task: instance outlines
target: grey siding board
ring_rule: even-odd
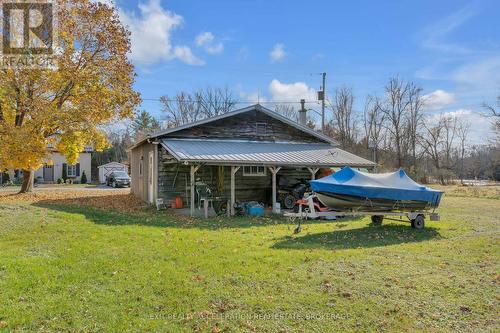
[[[131,192],[136,196],[140,198],[145,201],[149,200],[148,199],[148,188],[149,162],[148,155],[149,157],[149,152],[154,151],[154,145],[149,143],[145,143],[141,145],[136,147],[131,150],[130,158],[131,185]],[[141,157],[143,157],[142,161],[143,163],[142,176],[139,172]]]

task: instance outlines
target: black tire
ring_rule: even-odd
[[[371,216],[372,225],[377,225],[377,226],[381,225],[384,217],[383,215],[375,215]]]
[[[425,218],[423,215],[419,215],[413,220],[412,221],[412,227],[419,230],[424,229],[425,225]]]
[[[283,197],[282,202],[283,208],[289,209],[293,209],[296,205],[296,199],[293,195],[289,194],[288,194]]]
[[[227,214],[227,202],[225,201],[219,201],[214,203],[214,211],[215,211],[217,216],[222,216]]]

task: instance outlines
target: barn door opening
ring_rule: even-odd
[[[154,185],[153,187],[154,175],[153,173],[154,169],[154,152],[150,151],[152,152],[149,152],[148,167],[148,201],[153,204],[154,198]]]

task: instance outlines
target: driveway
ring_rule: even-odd
[[[96,185],[86,184],[63,184],[65,185],[57,184],[41,184],[34,188],[34,193],[41,192],[54,191],[58,192],[63,191],[114,191],[119,192],[123,194],[130,193],[130,188],[114,188],[107,186],[103,184]],[[19,192],[21,186],[9,186],[5,187],[0,187],[0,192],[15,193]]]

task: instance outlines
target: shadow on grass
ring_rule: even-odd
[[[425,241],[441,237],[435,228],[428,228],[421,230],[416,230],[408,226],[389,224],[391,225],[373,226],[368,226],[361,228],[345,230],[339,230],[328,232],[309,234],[302,236],[290,236],[284,237],[272,246],[272,248],[279,249],[340,249],[367,248],[391,245],[404,243]]]
[[[100,197],[61,199],[55,200],[44,200],[31,204],[35,206],[66,213],[84,215],[86,219],[96,224],[113,226],[126,225],[136,225],[156,227],[194,228],[215,230],[226,228],[244,228],[284,224],[289,224],[292,230],[296,224],[281,216],[269,216],[257,218],[247,217],[216,217],[207,219],[201,218],[192,218],[188,216],[177,215],[171,210],[156,211],[152,206],[139,206],[132,209],[126,209],[126,207],[120,207],[116,200],[125,199],[127,195],[121,196],[117,195],[108,208],[104,205],[99,204],[99,201],[110,197]],[[331,221],[318,221],[306,221],[302,224],[313,224],[330,223]],[[93,201],[97,201],[92,206],[88,203]]]

